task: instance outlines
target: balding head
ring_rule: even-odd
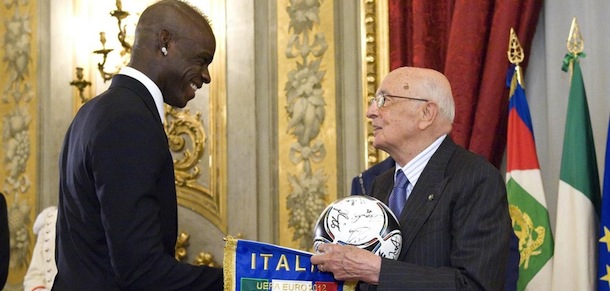
[[[373,146],[389,153],[399,165],[403,166],[440,137],[451,132],[454,113],[454,105],[450,85],[446,77],[435,70],[410,67],[401,67],[390,72],[381,83],[377,93],[376,101],[368,107],[367,116],[372,122],[374,137]]]
[[[159,49],[164,45],[160,42],[159,37],[170,37],[160,35],[163,31],[167,31],[172,37],[177,38],[188,36],[194,31],[196,32],[211,31],[209,20],[196,8],[182,1],[176,0],[162,0],[146,8],[141,15],[136,27],[134,43],[132,51],[132,58],[139,59],[139,54],[154,47]],[[192,28],[199,28],[194,30]]]
[[[432,101],[438,105],[441,116],[450,123],[453,122],[455,114],[455,107],[450,84],[447,78],[441,73],[435,70],[425,68],[409,67],[402,67],[396,69],[389,73],[384,82],[392,83],[395,90],[390,91],[395,94],[425,99]]]

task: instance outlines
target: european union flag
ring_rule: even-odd
[[[598,290],[610,290],[610,122],[609,120],[608,135],[606,150],[604,174],[602,204],[600,225],[599,254],[598,283]]]

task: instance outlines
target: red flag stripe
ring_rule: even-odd
[[[515,107],[512,107],[509,113],[508,123],[507,167],[507,171],[518,170],[539,169],[539,164],[535,148],[535,143],[531,132],[525,123],[521,120]]]

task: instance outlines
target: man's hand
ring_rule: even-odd
[[[352,246],[332,244],[321,244],[318,248],[318,253],[311,257],[311,263],[317,266],[320,271],[327,272],[332,272],[336,280],[351,281],[362,281],[371,284],[378,284],[382,258],[369,251]]]

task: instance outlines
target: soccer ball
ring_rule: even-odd
[[[397,259],[400,253],[402,244],[402,238],[399,223],[391,210],[383,203],[377,199],[369,196],[359,195],[354,195],[339,199],[327,206],[320,216],[315,226],[313,244],[316,251],[319,245],[323,243],[333,243],[345,245],[351,245],[368,250],[384,258],[393,259]]]

